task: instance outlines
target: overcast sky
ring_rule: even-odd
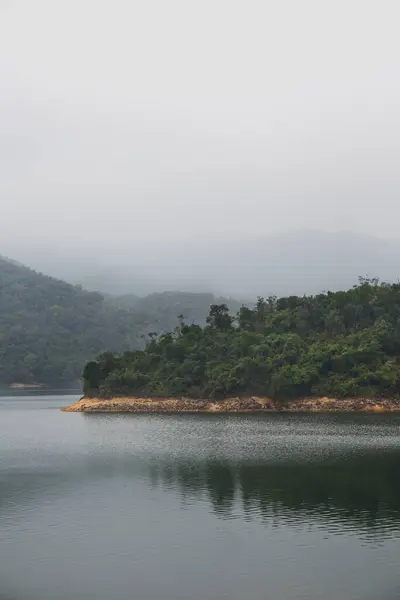
[[[159,248],[165,242],[218,236],[265,234],[291,228],[347,229],[384,236],[398,236],[400,213],[400,40],[399,31],[400,2],[392,0],[0,0],[0,253],[21,257],[39,246],[61,252],[68,249],[105,250],[116,254],[142,246]]]

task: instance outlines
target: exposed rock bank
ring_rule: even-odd
[[[173,398],[159,398],[121,397],[109,399],[93,398],[83,398],[67,407],[60,409],[65,412],[106,413],[228,413],[251,412],[400,412],[400,400],[394,399],[383,399],[375,400],[363,398],[338,399],[332,398],[314,398],[293,400],[283,404],[277,403],[267,397],[232,397],[219,401],[214,401],[207,399]]]

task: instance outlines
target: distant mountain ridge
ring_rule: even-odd
[[[86,262],[66,256],[63,264],[58,263],[50,264],[49,259],[35,259],[42,270],[72,282],[82,284],[86,289],[95,290],[114,295],[133,295],[141,296],[167,289],[183,290],[199,293],[210,290],[217,296],[233,297],[245,301],[252,300],[258,296],[279,295],[277,296],[312,294],[327,290],[347,289],[357,282],[359,276],[378,277],[382,280],[393,282],[400,278],[400,240],[387,239],[346,231],[332,233],[313,230],[297,230],[262,236],[229,236],[221,234],[219,239],[204,236],[185,242],[157,246],[155,241],[145,252],[128,251],[122,258],[107,252],[107,262],[101,263],[94,258]]]
[[[0,257],[0,383],[47,383],[64,385],[78,380],[84,363],[106,350],[117,352],[142,347],[149,333],[173,330],[178,323],[178,315],[182,314],[187,322],[203,324],[211,304],[227,303],[234,314],[242,303],[231,298],[243,299],[246,304],[252,303],[257,296],[314,294],[326,290],[348,289],[357,283],[359,276],[377,277],[384,281],[395,282],[400,278],[400,242],[345,232],[331,233],[304,230],[263,237],[194,241],[192,246],[164,248],[161,254],[140,254],[140,265],[134,253],[130,266],[87,268],[69,258],[59,263],[38,259],[32,252],[31,264],[58,277],[45,276],[8,257]],[[62,281],[65,275],[78,286]],[[81,289],[87,280],[92,291]],[[218,290],[214,294],[203,290]],[[163,289],[173,290],[168,292],[159,292]]]
[[[24,267],[25,266],[21,263],[6,256],[0,254],[0,261],[2,261],[10,264],[16,266]]]
[[[106,298],[100,293],[86,291],[80,287],[39,273],[12,260],[0,258],[0,384],[25,383],[37,383],[58,386],[70,386],[78,383],[85,363],[105,351],[121,352],[142,347],[149,332],[161,332],[174,327],[178,324],[178,315],[182,314],[191,322],[203,323],[214,296],[205,294],[198,298],[194,295],[181,295],[177,292],[146,299],[138,299],[138,305],[116,298]]]
[[[153,293],[143,297],[139,297],[134,295],[108,296],[107,301],[113,305],[125,309],[132,310],[137,313],[145,315],[164,332],[173,330],[177,324],[177,317],[181,315],[187,324],[195,324],[204,325],[207,317],[210,305],[215,304],[226,304],[232,313],[236,314],[241,306],[240,302],[233,299],[222,297],[217,297],[210,293],[181,292],[175,291],[164,291],[166,292]]]

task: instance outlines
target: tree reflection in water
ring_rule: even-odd
[[[211,460],[181,460],[153,462],[149,465],[148,473],[154,485],[162,485],[167,488],[178,490],[182,498],[193,500],[206,497],[217,515],[226,518],[258,518],[269,523],[286,523],[292,526],[319,525],[339,534],[342,529],[364,536],[385,537],[400,533],[400,480],[398,476],[400,452],[372,452],[318,462],[234,462]]]

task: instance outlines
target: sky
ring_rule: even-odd
[[[27,261],[36,251],[64,257],[70,253],[126,259],[132,253],[162,253],[167,246],[203,243],[209,239],[244,239],[292,229],[347,230],[384,237],[397,237],[400,217],[400,39],[398,32],[400,5],[396,0],[143,0],[0,0],[0,253]]]

